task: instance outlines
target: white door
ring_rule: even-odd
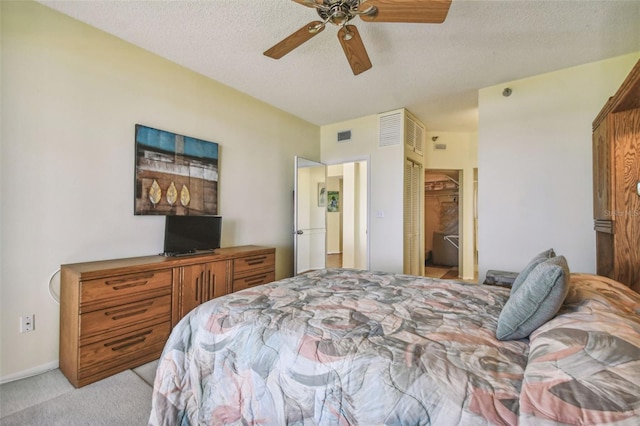
[[[326,204],[327,200],[326,185],[326,168],[324,164],[295,156],[294,206],[294,271],[295,275],[312,270],[325,268],[326,263]]]

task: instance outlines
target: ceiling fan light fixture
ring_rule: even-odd
[[[351,15],[341,10],[336,10],[330,17],[330,22],[334,24],[334,25],[341,26],[347,23],[352,17]]]
[[[318,15],[326,22],[330,22],[337,26],[343,26],[352,19],[354,18],[354,7],[357,8],[357,1],[355,5],[348,1],[343,0],[341,1],[334,2],[324,7],[317,8]]]

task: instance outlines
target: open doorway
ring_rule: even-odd
[[[428,169],[425,172],[425,276],[436,278],[457,279],[460,275],[459,268],[461,253],[460,223],[461,219],[460,199],[461,185],[461,174],[460,170]]]
[[[367,236],[368,222],[368,170],[366,161],[358,161],[327,166],[326,186],[327,196],[327,267],[336,267],[368,269],[368,240]]]

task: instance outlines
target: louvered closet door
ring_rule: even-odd
[[[406,158],[404,173],[404,273],[415,275],[419,275],[421,271],[420,264],[420,204],[422,165]]]
[[[408,116],[405,119],[405,143],[407,146],[407,148],[411,150],[420,156],[424,155],[423,154],[423,147],[424,131],[423,127]]]

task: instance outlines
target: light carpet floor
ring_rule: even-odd
[[[63,425],[67,426],[86,425],[146,425],[150,414],[152,387],[157,360],[132,370],[128,370],[76,390],[57,369],[40,375],[1,385],[0,390],[0,426],[24,425]]]

